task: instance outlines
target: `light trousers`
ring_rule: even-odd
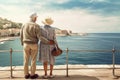
[[[36,59],[38,51],[38,44],[30,44],[24,43],[24,73],[25,75],[29,74],[29,61],[31,57],[31,62],[30,60],[31,64],[31,67],[30,72],[31,70],[31,75],[34,75],[36,70]]]

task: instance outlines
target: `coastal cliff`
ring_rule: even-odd
[[[22,23],[20,23],[14,22],[10,20],[4,19],[0,17],[0,37],[9,37],[13,36],[11,37],[15,36],[19,36],[20,34],[20,29],[22,25]],[[55,30],[56,36],[71,36],[78,35],[83,36],[87,34],[85,33],[74,33],[70,30],[65,30],[67,29],[62,30],[64,29],[58,29],[60,28],[53,27]]]

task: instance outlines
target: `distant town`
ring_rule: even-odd
[[[86,33],[74,33],[70,30],[66,30],[56,29],[55,28],[56,36],[72,36],[77,35],[84,36],[88,34]]]
[[[20,31],[22,24],[23,23],[18,23],[10,21],[11,20],[4,19],[0,17],[0,38],[3,37],[10,37],[19,36],[20,35]],[[56,36],[69,36],[78,35],[83,36],[88,34],[86,33],[73,33],[70,29],[69,31],[67,30],[62,30],[54,27],[55,29]]]

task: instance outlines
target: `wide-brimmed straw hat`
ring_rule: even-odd
[[[54,24],[52,23],[54,22],[51,18],[47,18],[43,21],[42,22],[43,24],[48,25]]]

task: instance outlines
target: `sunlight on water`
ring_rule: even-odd
[[[4,42],[0,42],[0,44],[4,44]]]

